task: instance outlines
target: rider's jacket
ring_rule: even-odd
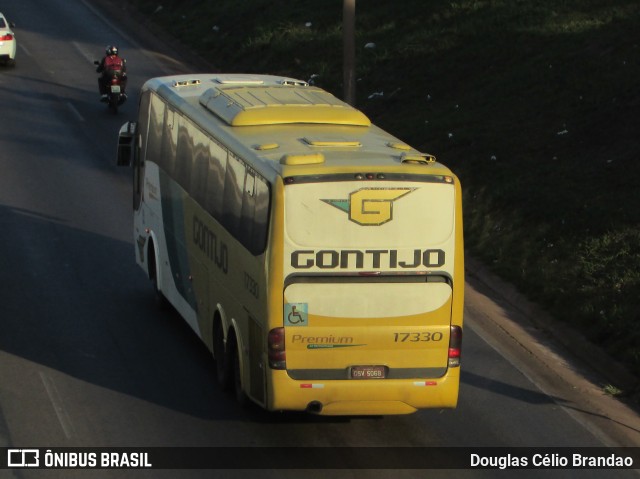
[[[121,73],[121,74],[125,72],[125,64],[124,60],[120,57],[116,55],[110,55],[103,58],[100,64],[96,69],[98,73],[103,73],[109,75],[115,73]]]

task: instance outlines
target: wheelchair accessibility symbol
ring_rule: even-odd
[[[308,303],[286,303],[284,310],[284,326],[308,326]]]

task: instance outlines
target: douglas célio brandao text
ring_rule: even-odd
[[[634,468],[634,461],[633,457],[620,455],[614,453],[603,455],[588,455],[574,452],[570,454],[550,453],[535,453],[523,455],[506,454],[504,455],[483,455],[475,453],[470,454],[470,467],[475,468],[505,469],[514,468],[628,468]]]

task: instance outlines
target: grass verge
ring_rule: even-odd
[[[468,250],[546,309],[557,319],[574,325],[640,377],[640,145],[640,94],[637,85],[640,74],[640,3],[630,0],[430,0],[357,2],[356,20],[357,70],[357,105],[376,123],[420,149],[434,154],[461,177],[465,194],[465,239]],[[223,71],[273,73],[309,80],[342,97],[342,1],[226,0],[131,0],[127,3]]]

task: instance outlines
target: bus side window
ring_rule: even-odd
[[[177,125],[175,124],[177,117],[174,111],[169,108],[165,108],[164,125],[162,135],[162,140],[160,156],[160,164],[170,176],[173,176],[175,172],[176,152],[177,134]]]
[[[222,222],[224,227],[235,237],[239,238],[241,219],[243,194],[245,174],[245,167],[243,163],[232,154],[229,154],[224,186],[223,199]]]
[[[213,140],[209,140],[209,171],[207,179],[207,194],[205,202],[205,208],[213,217],[222,223],[223,200],[227,163],[227,150]]]
[[[240,228],[239,239],[243,244],[252,254],[257,255],[263,253],[266,247],[268,215],[269,211],[269,189],[265,180],[260,177],[251,169],[247,168],[242,205],[242,219]]]
[[[190,192],[198,204],[205,205],[207,196],[207,185],[209,181],[209,158],[208,143],[205,136],[198,131],[194,137],[194,156],[193,169],[191,173],[191,181]]]
[[[191,186],[191,177],[194,158],[193,139],[191,135],[195,129],[192,126],[191,129],[189,123],[183,116],[176,115],[177,124],[173,127],[177,129],[176,157],[175,162],[174,177],[179,184],[186,190],[190,190]]]
[[[147,150],[143,159],[149,159],[154,162],[156,162],[161,166],[161,142],[163,130],[165,106],[164,102],[154,94],[151,95],[151,109],[150,113],[147,146]]]
[[[146,152],[147,144],[146,140],[148,136],[149,126],[151,119],[150,104],[152,94],[148,91],[142,93],[139,106],[138,133],[141,138],[145,140],[140,142],[139,148],[138,161],[143,163],[146,156]]]
[[[240,230],[239,231],[239,239],[249,250],[253,251],[252,244],[252,238],[254,227],[255,201],[256,193],[256,175],[251,169],[247,168],[245,177],[242,202]]]
[[[256,185],[255,206],[253,224],[253,233],[251,239],[251,245],[249,248],[255,255],[263,253],[266,247],[267,239],[269,214],[270,194],[268,183],[261,178],[257,178]]]

